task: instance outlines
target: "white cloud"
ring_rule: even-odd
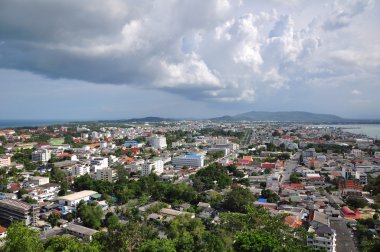
[[[366,24],[377,25],[379,19],[375,12],[377,6],[371,0],[337,1],[331,8],[330,1],[315,2],[293,1],[289,4],[275,4],[271,1],[230,1],[226,0],[158,1],[142,0],[137,2],[120,0],[105,1],[97,0],[90,6],[80,1],[60,1],[50,4],[43,0],[30,1],[24,0],[3,0],[0,12],[0,31],[3,43],[0,48],[0,68],[21,69],[54,78],[76,79],[101,84],[131,85],[135,87],[158,89],[184,96],[193,100],[242,103],[259,101],[261,94],[283,95],[279,90],[295,90],[304,87],[339,87],[348,82],[358,85],[347,90],[362,90],[357,78],[374,80],[375,90],[379,80],[380,49],[376,46],[380,41],[377,31],[369,31],[358,34],[350,25],[354,19],[361,19],[365,30]],[[326,3],[332,11],[326,15]],[[368,13],[374,9],[372,16],[367,18]]]
[[[349,26],[354,18],[362,13],[367,10],[373,7],[374,3],[374,0],[342,0],[340,1],[335,1],[334,3],[333,12],[328,20],[326,20],[323,27],[327,30],[333,31],[339,29]]]
[[[199,86],[213,86],[220,87],[220,82],[216,76],[212,73],[205,63],[205,62],[200,59],[198,55],[194,54],[190,54],[192,55],[187,55],[184,61],[176,64],[172,64],[162,61],[161,64],[163,75],[162,79],[158,81],[158,87],[180,87],[191,88],[192,85]]]
[[[360,95],[363,93],[360,91],[355,89],[351,91],[351,94],[356,95]]]

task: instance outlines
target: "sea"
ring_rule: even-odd
[[[366,135],[371,138],[380,139],[380,124],[341,124],[337,125],[327,125],[327,126],[340,128],[344,131],[349,132],[355,134],[362,134]]]
[[[51,125],[68,123],[69,121],[70,120],[64,121],[66,120],[0,120],[0,129],[8,128],[23,127],[45,126]]]

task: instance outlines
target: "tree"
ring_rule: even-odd
[[[58,226],[58,220],[60,219],[60,215],[58,213],[54,212],[52,212],[48,217],[48,222],[53,226],[51,227]]]
[[[21,187],[17,193],[17,197],[20,199],[23,197],[21,196],[28,193],[28,191],[26,189],[22,188]]]
[[[203,184],[203,186],[202,190],[206,190],[215,188],[216,187],[220,189],[223,189],[230,185],[231,185],[232,181],[230,177],[228,175],[223,167],[219,164],[217,164],[213,163],[205,168],[200,170],[195,174],[195,178],[198,178]]]
[[[0,192],[6,192],[7,190],[8,183],[8,179],[4,177],[0,179]]]
[[[140,252],[176,252],[176,249],[174,244],[171,240],[167,240],[156,239],[152,240],[148,240],[142,243],[140,247],[139,247],[137,251]]]
[[[235,212],[245,213],[246,212],[246,208],[254,202],[255,198],[252,193],[252,192],[247,189],[241,188],[236,188],[226,194],[225,199],[223,203],[223,208],[230,211]]]
[[[79,217],[80,217],[83,222],[84,226],[95,229],[99,229],[101,225],[101,220],[103,213],[102,209],[100,206],[91,204],[85,204],[84,202],[80,202],[77,208],[78,216]]]
[[[308,233],[305,230],[293,228],[284,223],[285,215],[272,215],[267,209],[252,207],[247,207],[247,214],[235,213],[221,213],[221,222],[224,229],[232,233],[235,241],[234,245],[235,251],[311,251],[315,251],[312,247],[306,246],[304,242]]]
[[[49,238],[44,245],[45,249],[45,252],[62,252],[60,251],[69,252],[96,252],[101,251],[96,247],[97,246],[92,244],[80,243],[75,237],[59,236],[54,236],[50,238]]]
[[[107,227],[113,226],[117,226],[119,224],[119,220],[118,216],[111,212],[106,214],[105,223]]]
[[[235,240],[234,247],[236,251],[247,252],[256,252],[268,251],[266,252],[275,251],[282,251],[283,249],[282,244],[280,240],[278,240],[269,233],[265,232],[251,231],[245,231],[247,232],[242,232],[237,235]]]
[[[5,252],[23,251],[28,252],[38,252],[43,251],[43,246],[40,240],[38,231],[33,230],[26,226],[21,222],[15,222],[10,225],[7,231],[7,235],[4,240],[5,244],[3,248]]]
[[[205,226],[200,219],[193,219],[186,216],[180,216],[170,222],[170,225],[167,231],[168,238],[173,240],[177,251],[196,251],[202,242],[202,239],[205,233]]]
[[[353,208],[355,209],[360,208],[362,208],[366,206],[367,204],[366,200],[361,198],[357,198],[349,197],[346,201],[347,205],[348,205]]]
[[[23,201],[28,203],[31,204],[37,204],[37,200],[34,199],[28,196],[24,198]]]
[[[273,203],[274,203],[278,202],[280,198],[276,193],[271,190],[262,190],[261,193],[261,197],[266,198],[268,202]]]
[[[290,178],[289,179],[291,183],[301,183],[302,181],[303,180],[299,177],[302,175],[296,172],[294,172],[290,175]]]
[[[139,246],[145,241],[150,240],[156,238],[156,234],[153,230],[153,228],[148,225],[144,225],[141,223],[130,220],[128,223],[109,227],[107,232],[100,232],[95,235],[93,239],[95,243],[99,245],[100,251],[117,252],[123,252],[136,251]]]

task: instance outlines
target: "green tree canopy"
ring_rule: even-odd
[[[7,235],[5,238],[5,244],[3,248],[4,252],[9,252],[22,251],[29,252],[38,252],[43,251],[43,246],[40,240],[38,231],[33,230],[26,226],[21,222],[14,222],[9,227],[7,231]]]
[[[101,220],[103,213],[103,212],[100,206],[91,204],[86,204],[82,202],[77,206],[78,217],[80,217],[83,222],[83,224],[87,227],[95,229],[99,229],[101,225]]]
[[[249,189],[240,188],[241,187],[234,189],[227,193],[225,197],[225,199],[223,203],[223,208],[230,211],[234,212],[238,212],[245,213],[246,211],[246,207],[250,206],[255,200],[255,198],[251,191],[247,190]]]

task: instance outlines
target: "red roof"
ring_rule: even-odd
[[[60,157],[70,157],[74,156],[74,154],[64,153],[63,153],[58,156]]]
[[[251,163],[250,161],[243,159],[239,159],[238,162],[238,164],[245,165],[247,165]]]
[[[274,163],[265,162],[261,164],[261,168],[275,168],[275,163]]]
[[[5,233],[7,229],[5,227],[1,226],[0,227],[0,234]]]
[[[346,206],[345,206],[341,208],[341,211],[346,215],[355,215],[355,212]]]
[[[304,184],[300,183],[284,183],[283,182],[282,187],[287,188],[302,188],[302,189],[304,188]]]
[[[286,224],[287,224],[292,227],[297,228],[295,227],[300,227],[302,225],[302,221],[299,220],[298,216],[290,215],[292,216],[286,216],[284,220]]]
[[[344,215],[343,218],[348,219],[360,219],[360,212],[358,210],[354,211],[349,208],[346,206],[345,206],[341,208],[341,211],[343,214]]]
[[[11,183],[10,186],[9,191],[13,191],[11,192],[18,191],[20,188],[20,184],[16,183]]]

